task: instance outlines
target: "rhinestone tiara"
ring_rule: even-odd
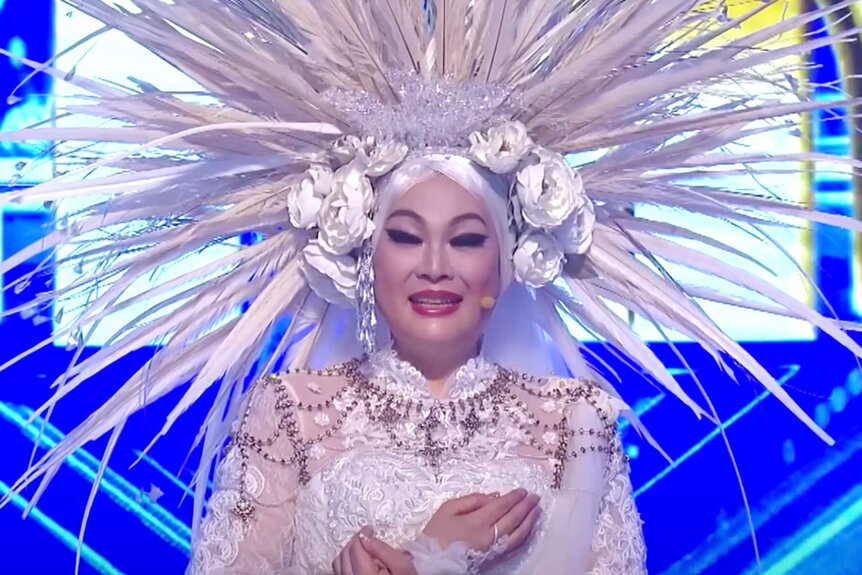
[[[338,89],[325,94],[326,101],[342,114],[345,120],[357,133],[383,140],[398,140],[413,149],[461,149],[469,147],[468,137],[472,132],[486,128],[510,119],[520,107],[518,95],[512,87],[475,81],[457,82],[448,78],[424,79],[412,71],[389,71],[385,76],[396,101],[388,102],[369,92]]]

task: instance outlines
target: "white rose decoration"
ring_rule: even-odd
[[[385,175],[402,162],[407,155],[408,151],[408,147],[400,142],[390,141],[382,144],[373,146],[368,154],[367,162],[366,175],[373,177],[379,177]]]
[[[557,278],[561,273],[564,260],[564,255],[552,237],[542,232],[533,232],[522,237],[513,256],[513,261],[515,277],[518,281],[532,287],[537,288],[541,287]]]
[[[357,266],[355,260],[349,256],[340,256],[332,254],[324,250],[317,240],[311,240],[303,250],[300,262],[300,267],[311,289],[319,296],[329,303],[348,307],[354,304],[357,278]]]
[[[369,180],[354,162],[337,170],[332,178],[330,194],[325,198],[318,216],[319,240],[323,249],[337,255],[345,255],[358,246],[373,233],[374,225],[367,215],[373,207],[373,190]]]
[[[561,225],[573,212],[577,207],[586,201],[583,184],[580,174],[568,165],[562,155],[543,152],[537,154],[539,161],[525,167],[518,172],[516,179],[516,191],[520,203],[522,216],[527,223],[536,228],[554,228]]]
[[[316,225],[318,215],[322,207],[323,201],[329,193],[333,173],[329,166],[313,165],[304,173],[299,182],[291,187],[288,192],[287,200],[290,222],[296,228],[308,229]]]
[[[342,165],[349,163],[356,157],[360,150],[365,150],[366,142],[353,135],[345,135],[340,137],[332,143],[331,148],[332,153],[335,159]]]
[[[583,254],[587,252],[592,242],[592,237],[596,220],[594,203],[586,197],[582,206],[576,209],[560,227],[554,230],[554,236],[562,251],[567,254]]]
[[[532,141],[528,136],[526,127],[520,122],[508,122],[502,125],[489,129],[486,135],[476,131],[468,137],[471,143],[470,154],[473,160],[498,174],[505,174],[514,171],[523,157],[527,154],[532,146]]]

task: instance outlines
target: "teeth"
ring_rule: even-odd
[[[413,298],[412,301],[419,304],[428,305],[448,305],[458,303],[459,300],[455,299],[444,299],[446,300],[436,299]]]

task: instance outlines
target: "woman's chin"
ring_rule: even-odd
[[[411,327],[409,335],[411,339],[419,343],[424,343],[437,346],[449,343],[463,341],[467,333],[463,326],[449,318],[423,318],[423,320],[415,323]]]

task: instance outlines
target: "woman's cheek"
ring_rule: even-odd
[[[472,290],[478,290],[483,292],[478,297],[482,297],[493,294],[499,282],[498,258],[495,253],[493,259],[488,253],[484,253],[474,259],[466,266],[468,282]]]

